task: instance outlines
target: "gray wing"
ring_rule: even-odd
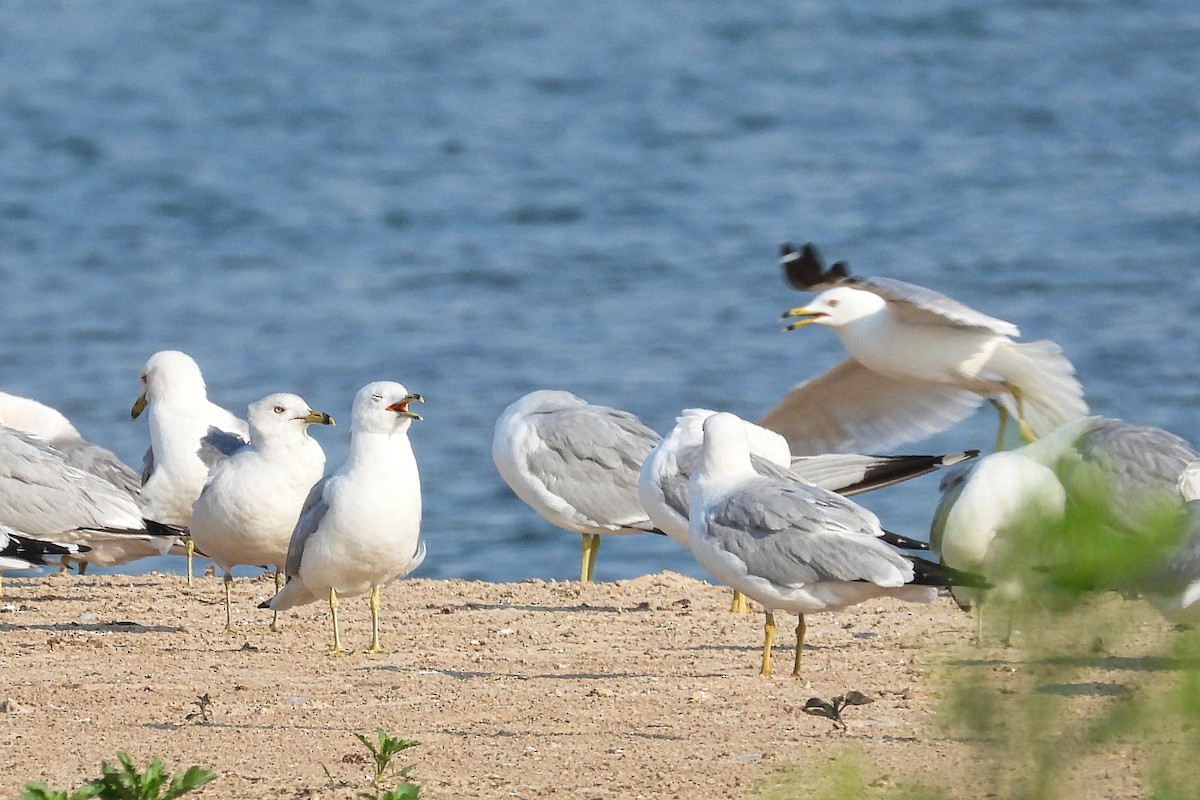
[[[709,516],[709,532],[724,549],[744,561],[749,572],[780,585],[808,584],[824,580],[885,582],[892,579],[897,570],[911,576],[912,568],[902,555],[877,539],[880,531],[872,514],[835,494],[793,483],[785,484],[761,478],[749,482],[713,509]]]
[[[285,567],[285,575],[290,578],[298,575],[306,543],[311,534],[316,531],[328,510],[328,505],[323,498],[323,492],[331,476],[326,476],[313,485],[302,506],[297,523],[289,542]]]
[[[1181,591],[1200,578],[1200,501],[1193,500],[1187,503],[1189,531],[1181,546],[1171,555],[1163,566],[1151,573],[1147,586],[1155,592],[1163,594]]]
[[[873,372],[851,358],[820,375],[793,388],[780,403],[763,417],[759,424],[784,436],[794,456],[852,452],[881,452],[901,444],[931,436],[966,418],[984,400],[980,395],[959,388],[894,379]]]
[[[931,472],[939,467],[952,465],[978,455],[978,451],[963,451],[944,455],[908,455],[884,456],[849,454],[829,454],[798,457],[792,460],[791,470],[813,484],[846,496],[851,496],[896,484]]]
[[[1156,515],[1177,513],[1183,501],[1179,491],[1179,477],[1183,470],[1197,458],[1197,452],[1184,440],[1160,428],[1132,425],[1119,420],[1098,417],[1075,441],[1073,451],[1060,460],[1056,470],[1072,498],[1105,499],[1110,524],[1116,529],[1131,534],[1137,534]]]
[[[137,530],[140,526],[140,514],[132,498],[105,481],[68,465],[62,454],[41,440],[8,428],[0,427],[0,521],[24,533],[37,537],[90,528],[100,530]]]
[[[143,458],[141,476],[141,485],[144,485],[154,473],[155,463],[153,451],[152,447],[148,447],[144,454]]]
[[[659,441],[659,436],[631,414],[601,406],[590,406],[585,408],[570,408],[530,415],[530,421],[544,447],[532,449],[527,455],[527,468],[545,482],[547,488],[570,504],[581,514],[597,523],[622,525],[648,530],[652,527],[638,498],[637,487],[642,463]]]
[[[249,442],[239,434],[219,429],[214,426],[210,426],[207,432],[201,439],[197,453],[204,464],[211,471],[214,466],[244,448],[249,446]]]
[[[939,502],[935,510],[930,529],[930,549],[940,557],[946,524],[952,509],[965,488],[978,461],[974,460],[967,460],[953,466],[947,470],[939,484],[940,496]]]
[[[1018,337],[1021,331],[1014,324],[982,313],[964,304],[930,289],[898,280],[881,277],[861,278],[851,278],[846,282],[853,287],[874,293],[886,300],[892,312],[904,320],[915,324],[936,325],[981,329],[1005,336]]]
[[[117,488],[135,497],[139,494],[141,483],[137,474],[111,451],[84,439],[76,437],[55,440],[50,443],[64,455],[67,464],[105,480]]]

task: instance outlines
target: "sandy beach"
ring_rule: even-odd
[[[1019,679],[1029,664],[1019,649],[971,645],[974,621],[945,597],[928,606],[877,600],[843,613],[810,616],[802,679],[790,676],[793,617],[781,616],[772,677],[758,676],[762,614],[732,615],[726,590],[669,572],[629,581],[596,584],[532,581],[510,584],[423,580],[399,581],[385,590],[383,640],[389,654],[365,654],[370,634],[366,597],[343,603],[343,635],[352,654],[331,657],[328,609],[320,603],[285,613],[282,633],[268,632],[269,614],[254,607],[274,589],[269,578],[237,580],[234,634],[224,633],[221,582],[210,575],[189,589],[179,575],[5,578],[0,659],[0,797],[15,798],[29,779],[66,790],[98,774],[99,763],[124,749],[140,764],[157,755],[172,769],[201,764],[219,775],[192,797],[350,798],[370,787],[366,751],[353,735],[380,729],[421,744],[398,755],[428,798],[764,798],[815,796],[823,767],[852,757],[877,790],[919,782],[945,788],[956,796],[998,796],[994,790],[972,791],[978,743],[937,723],[946,676]],[[1130,621],[1120,652],[1102,653],[1051,695],[1068,698],[1076,715],[1150,675],[1174,673],[1147,660],[1169,628],[1140,602],[1110,600]],[[1137,748],[1132,744],[1101,754],[1077,778],[1081,796],[1121,798],[1140,794]],[[830,699],[854,690],[874,701],[844,710],[845,730],[802,709],[810,697]],[[212,700],[207,715],[196,713],[203,694]]]

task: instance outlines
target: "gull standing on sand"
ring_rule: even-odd
[[[501,414],[495,426],[492,454],[498,472],[516,495],[551,524],[583,535],[580,582],[591,582],[601,535],[652,532],[656,531],[638,497],[638,479],[642,463],[661,438],[632,414],[605,406],[591,404],[568,392],[559,390],[536,390],[516,400]]]
[[[198,549],[222,568],[225,593],[226,631],[233,632],[231,605],[232,568],[237,565],[272,566],[276,569],[276,593],[281,589],[289,543],[307,494],[324,473],[325,455],[319,443],[308,435],[309,424],[334,425],[329,414],[312,410],[302,398],[294,394],[276,392],[248,406],[250,443],[215,466],[193,509],[189,531]],[[278,631],[277,614],[272,619],[271,630]]]
[[[1014,342],[1020,331],[1012,323],[991,317],[926,288],[891,279],[850,277],[842,261],[825,271],[815,248],[809,243],[799,253],[784,244],[782,261],[788,281],[802,291],[825,290],[810,303],[787,311],[784,318],[798,318],[787,330],[815,324],[833,327],[851,357],[829,371],[794,387],[759,423],[786,436],[794,454],[879,451],[940,432],[969,415],[986,398],[996,407],[1001,417],[996,449],[1002,445],[1007,420],[1012,415],[1024,440],[1031,441],[1088,411],[1072,366],[1056,343],[1046,340],[1027,343]]]
[[[975,582],[974,576],[958,574],[936,564],[908,557],[881,540],[884,533],[875,515],[838,494],[796,481],[765,477],[755,472],[743,421],[731,414],[717,413],[704,421],[701,463],[690,479],[689,542],[696,559],[713,577],[761,603],[766,611],[761,675],[769,675],[776,609],[799,614],[793,675],[800,676],[801,654],[806,627],[804,615],[820,611],[836,611],[872,598],[888,596],[913,602],[932,602],[939,587],[956,582]]]
[[[1056,580],[1066,575],[1081,589],[1129,589],[1144,585],[1144,574],[1169,556],[1162,550],[1176,545],[1169,539],[1185,525],[1185,501],[1192,498],[1188,467],[1199,455],[1185,440],[1162,429],[1099,416],[1074,419],[1035,442],[1015,450],[991,454],[946,476],[931,529],[931,545],[944,564],[960,569],[983,572],[1009,599],[1017,597],[1035,572],[1041,582],[1051,572]],[[1085,515],[1084,538],[1063,539],[1063,520],[1070,514]],[[953,588],[954,596],[964,608],[978,598]]]
[[[244,445],[250,435],[247,423],[207,399],[205,383],[196,361],[182,351],[158,351],[148,359],[140,375],[141,392],[130,412],[134,421],[148,408],[150,443],[143,465],[141,499],[143,515],[151,529],[164,528],[186,537],[194,503],[203,488],[212,467]],[[186,542],[188,586],[192,584],[194,546],[189,536]]]
[[[889,456],[868,456],[852,454],[832,454],[792,458],[786,440],[776,433],[742,419],[750,448],[752,463],[756,472],[766,477],[804,482],[848,496],[895,484],[977,455],[974,451],[937,456],[915,455]],[[639,498],[654,525],[683,546],[689,547],[688,480],[699,464],[703,438],[702,422],[717,412],[706,409],[686,409],[677,417],[675,426],[645,460],[639,478]],[[926,543],[885,532],[884,540],[893,545],[910,549],[928,549]],[[743,595],[735,590],[733,610],[742,613],[746,610]]]
[[[343,652],[338,619],[339,597],[370,593],[372,636],[370,652],[383,652],[379,634],[380,587],[415,570],[425,558],[426,548],[419,535],[422,509],[419,473],[407,432],[413,421],[423,419],[408,406],[424,399],[397,382],[381,381],[366,385],[357,393],[352,407],[351,438],[346,462],[336,472],[313,485],[289,544],[286,567],[287,583],[276,596],[259,607],[280,611],[328,596],[334,631],[333,653]]]

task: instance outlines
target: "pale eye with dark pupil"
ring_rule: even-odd
[[[829,307],[834,308],[832,307],[837,307],[839,303],[839,301],[835,300],[830,300],[828,303]]]
[[[274,412],[278,414],[282,414],[285,410],[283,406],[278,406],[278,405],[274,407]]]

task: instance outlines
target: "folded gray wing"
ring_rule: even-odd
[[[766,478],[749,482],[710,511],[708,532],[723,549],[741,559],[750,573],[780,585],[801,585],[827,580],[849,581],[862,580],[889,585],[895,582],[896,572],[912,577],[912,567],[901,554],[878,540],[880,532],[877,521],[869,512],[834,494],[798,484],[781,484]]]
[[[549,490],[574,507],[579,513],[595,523],[650,530],[652,526],[638,498],[637,486],[642,463],[659,441],[658,435],[628,413],[600,406],[591,406],[586,408],[567,408],[548,413],[531,415],[530,420],[543,446],[531,449],[526,456],[526,468],[544,482]]]
[[[24,533],[37,537],[90,528],[101,530],[132,530],[140,528],[140,512],[132,498],[106,481],[68,465],[62,454],[41,440],[8,428],[0,428],[0,521]]]
[[[69,465],[107,481],[119,489],[135,497],[139,494],[141,484],[138,474],[115,455],[112,451],[79,437],[68,437],[54,440],[50,443],[64,455],[65,460]]]
[[[1184,502],[1178,488],[1180,473],[1197,458],[1197,453],[1186,440],[1157,427],[1132,425],[1119,420],[1098,417],[1074,442],[1074,451],[1058,462],[1057,470],[1070,496],[1106,500],[1110,525],[1127,533],[1136,534],[1152,519],[1163,519],[1157,515],[1176,513]]]
[[[791,470],[817,486],[849,496],[893,485],[926,474],[942,466],[947,466],[978,455],[978,451],[964,451],[945,455],[909,455],[881,456],[838,453],[797,457],[792,460]]]
[[[285,575],[290,578],[298,575],[306,543],[309,537],[316,531],[328,510],[328,505],[322,495],[330,477],[326,475],[311,488],[302,506],[298,520],[289,542],[285,567]]]
[[[852,452],[879,452],[933,435],[966,418],[984,400],[981,396],[960,388],[894,379],[871,371],[853,359],[847,359],[830,370],[793,388],[780,403],[763,417],[759,424],[784,436],[794,456]]]
[[[249,447],[249,442],[239,434],[219,429],[211,425],[201,439],[197,453],[201,460],[210,471],[217,464],[226,459],[245,447]]]

